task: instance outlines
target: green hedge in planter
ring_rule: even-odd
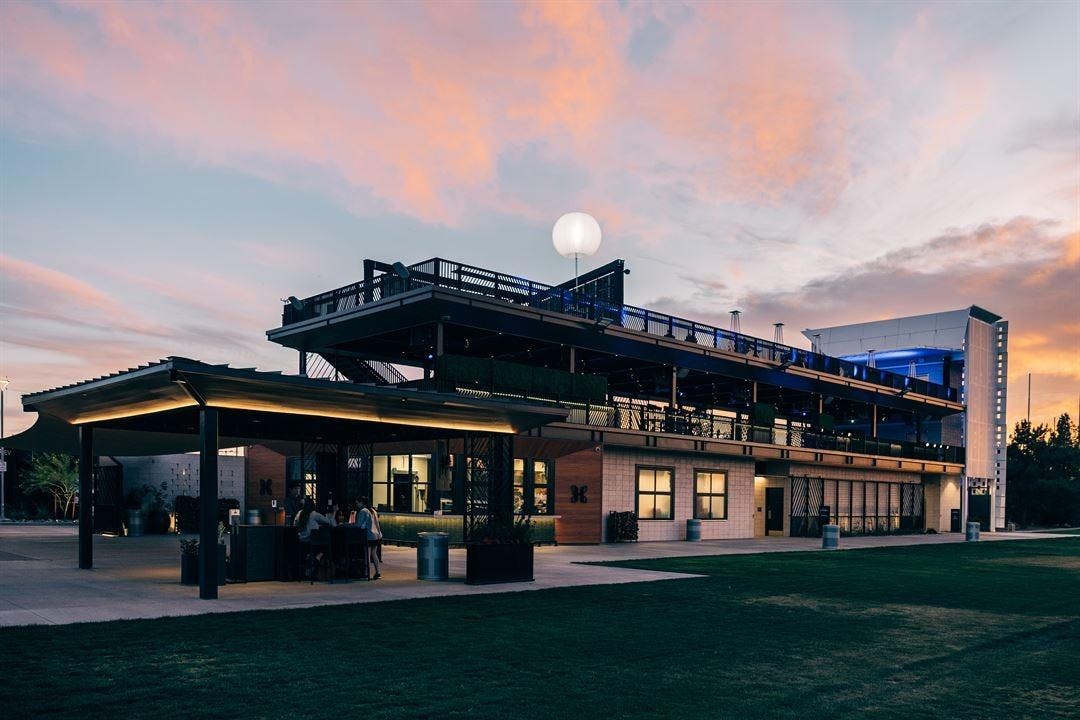
[[[636,542],[638,539],[638,519],[636,513],[631,511],[619,512],[613,511],[609,513],[608,522],[608,542]]]
[[[199,498],[181,495],[176,497],[174,504],[177,528],[180,533],[199,533]],[[219,498],[218,503],[217,521],[228,526],[229,520],[229,509],[239,509],[240,503],[236,498]]]

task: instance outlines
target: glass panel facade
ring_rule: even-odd
[[[372,502],[377,511],[404,512],[428,512],[427,503],[431,477],[431,455],[373,455],[372,490]]]

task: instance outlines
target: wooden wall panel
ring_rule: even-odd
[[[286,456],[260,445],[254,445],[246,448],[245,504],[247,508],[256,508],[262,510],[270,510],[273,500],[277,500],[279,507],[283,506],[286,490]],[[269,480],[269,494],[263,494],[263,480]]]
[[[556,537],[559,544],[596,543],[602,542],[602,532],[603,453],[590,446],[586,449],[559,457],[555,464],[555,514],[560,517],[556,522]],[[587,503],[572,503],[571,485],[588,485]]]

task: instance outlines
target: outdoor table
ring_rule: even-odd
[[[344,576],[348,579],[356,578],[367,579],[369,574],[367,559],[367,529],[349,525],[339,525],[331,529],[331,538],[333,546],[333,556],[343,561]],[[334,568],[336,573],[341,568]]]

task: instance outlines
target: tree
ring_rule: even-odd
[[[1080,525],[1080,435],[1068,414],[1062,414],[1052,428],[1044,424],[1034,426],[1027,420],[1018,422],[1007,450],[1008,467],[1007,512],[1010,519],[1022,526],[1039,525]]]
[[[48,453],[36,456],[28,472],[24,474],[21,484],[23,490],[29,492],[47,492],[53,497],[54,508],[62,509],[62,517],[67,517],[74,508],[74,501],[79,485],[77,463],[73,457],[60,453]]]

